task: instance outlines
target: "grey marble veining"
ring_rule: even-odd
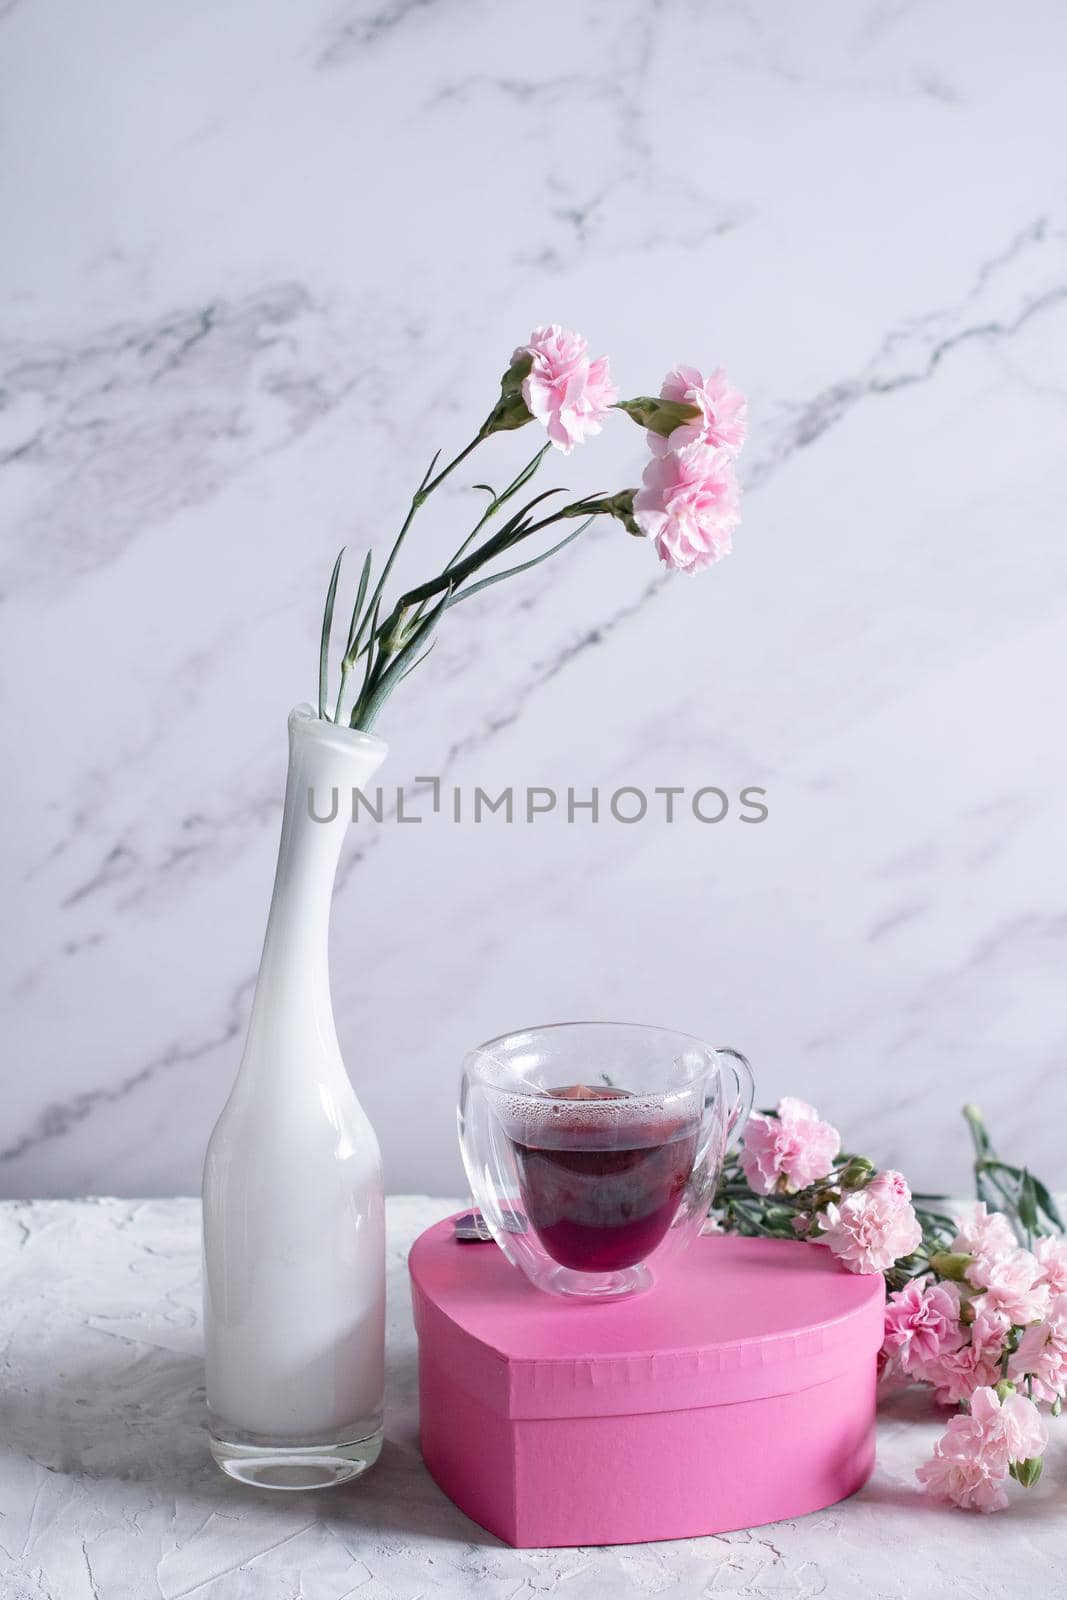
[[[355,1485],[318,1494],[283,1495],[245,1489],[219,1474],[206,1449],[199,1297],[199,1206],[190,1200],[9,1203],[0,1207],[0,1247],[11,1264],[0,1306],[3,1385],[0,1401],[0,1586],[6,1600],[256,1600],[266,1593],[281,1600],[390,1600],[535,1594],[589,1600],[625,1593],[674,1596],[733,1594],[751,1597],[869,1595],[875,1600],[939,1600],[966,1594],[978,1600],[1057,1600],[1062,1594],[1062,1516],[1067,1453],[1055,1427],[1042,1481],[994,1517],[936,1507],[925,1499],[913,1475],[943,1424],[916,1390],[888,1399],[880,1414],[876,1473],[857,1497],[798,1520],[712,1537],[647,1545],[548,1551],[514,1551],[470,1522],[432,1483],[418,1452],[416,1348],[406,1270],[407,1249],[418,1233],[457,1204],[407,1196],[389,1200],[389,1358],[385,1449],[375,1470]]]
[[[9,1194],[189,1191],[239,1056],[271,883],[289,706],[313,693],[321,594],[337,547],[385,549],[432,450],[461,444],[484,413],[513,345],[545,319],[581,327],[629,394],[653,388],[670,361],[723,362],[752,397],[746,516],[731,562],[696,579],[666,578],[642,543],[599,527],[554,562],[450,615],[433,657],[394,699],[380,729],[392,747],[382,780],[417,805],[419,774],[462,787],[764,786],[767,824],[449,824],[359,823],[343,861],[332,932],[338,1030],[354,1080],[383,1141],[390,1187],[450,1193],[460,1184],[451,1123],[459,1061],[469,1044],[518,1023],[589,1014],[673,1023],[750,1053],[766,1100],[799,1092],[844,1128],[848,1141],[933,1188],[967,1182],[961,1101],[979,1098],[1004,1149],[1060,1180],[1067,855],[1063,848],[1067,453],[1067,230],[1060,85],[1065,19],[1047,0],[1011,27],[987,4],[735,5],[401,0],[296,7],[246,0],[206,13],[23,0],[0,13],[5,249],[0,266],[0,684],[10,762],[0,794],[5,1108],[0,1130],[0,1190]],[[642,438],[623,418],[545,480],[596,490],[635,481]],[[401,576],[417,579],[469,524],[471,493],[459,476],[417,523]],[[499,478],[531,454],[532,429],[489,445],[470,476]]]

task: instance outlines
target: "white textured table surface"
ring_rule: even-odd
[[[1044,1483],[994,1518],[943,1511],[923,1501],[912,1476],[938,1426],[917,1394],[898,1396],[882,1414],[877,1473],[853,1501],[793,1522],[703,1539],[643,1546],[537,1552],[510,1550],[470,1522],[437,1490],[422,1466],[417,1444],[416,1355],[405,1273],[406,1249],[419,1230],[456,1207],[444,1201],[404,1197],[390,1200],[389,1402],[386,1446],[377,1469],[361,1484],[319,1495],[283,1496],[247,1490],[224,1479],[209,1460],[205,1442],[199,1309],[199,1205],[194,1200],[9,1203],[0,1207],[0,1242],[5,1268],[0,1310],[3,1391],[0,1424],[0,1594],[4,1600],[242,1600],[253,1596],[279,1600],[396,1600],[477,1594],[487,1600],[618,1595],[865,1596],[867,1600],[922,1600],[931,1596],[1056,1600],[1066,1594],[1067,1451],[1056,1441]]]

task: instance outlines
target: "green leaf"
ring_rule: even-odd
[[[365,731],[369,729],[388,696],[410,669],[418,663],[414,659],[448,605],[452,591],[449,586],[374,685],[369,694],[358,725]]]
[[[335,562],[329,584],[326,600],[320,645],[318,708],[320,719],[327,720],[326,706],[328,690],[328,659],[333,615],[339,574],[344,553],[343,546]]]
[[[982,1200],[990,1211],[1000,1211],[1000,1202],[986,1181],[980,1165],[974,1168],[974,1197],[978,1200]]]
[[[374,658],[373,645],[378,630],[381,605],[381,600],[377,599],[372,615],[370,638],[368,642],[368,657],[364,674],[363,689],[366,688],[371,676]]]
[[[439,448],[435,453],[416,493],[423,493],[432,479],[438,462],[442,453]]]
[[[981,1157],[993,1156],[993,1148],[980,1111],[976,1105],[968,1104],[962,1108],[962,1113],[968,1124],[977,1155]]]
[[[363,566],[352,613],[346,648],[345,660],[350,667],[354,658],[352,654],[357,636],[358,623],[367,591],[372,565],[372,552],[368,551]]]
[[[1031,1235],[1038,1230],[1038,1211],[1033,1180],[1029,1172],[1024,1169],[1021,1182],[1017,1208],[1020,1221],[1027,1233]]]
[[[532,526],[527,520],[530,512],[549,497],[563,493],[561,488],[546,491],[535,497],[509,519],[477,549],[471,552],[455,565],[451,561],[438,576],[406,592],[394,608],[397,613],[416,605],[449,587],[453,590],[475,571],[492,559],[517,543],[530,531]]]
[[[401,682],[426,660],[436,646],[438,640],[434,639],[430,644],[426,651],[401,673],[397,683]]]
[[[959,1230],[957,1221],[946,1214],[929,1210],[921,1205],[915,1207],[917,1217],[923,1225],[949,1232],[953,1237]]]
[[[1015,1179],[1021,1181],[1025,1169],[1008,1163],[997,1158],[990,1158],[983,1162],[984,1168],[991,1174],[998,1172],[1006,1173]]]
[[[518,564],[503,571],[480,580],[453,595],[451,605],[471,597],[486,588],[532,568],[551,557],[580,536],[595,519],[590,517],[564,538],[531,560]]]
[[[1054,1199],[1045,1185],[1031,1174],[1031,1181],[1038,1206],[1048,1220],[1061,1232],[1065,1231],[1065,1224]]]
[[[504,524],[502,529],[493,537],[498,539],[503,535],[511,536],[518,527],[525,522],[536,507],[551,498],[561,495],[565,491],[561,486],[543,491],[531,499]]]
[[[537,470],[551,446],[546,445],[527,463],[516,477],[499,495],[487,484],[477,484],[473,487],[486,491],[490,496],[490,503],[470,533],[465,537],[444,568],[446,574],[453,571],[490,520],[505,503],[525,485]]]
[[[1003,1211],[1013,1222],[1017,1220],[1017,1211],[1022,1169],[996,1159],[976,1162],[976,1174],[979,1198],[985,1198],[991,1209]]]
[[[376,656],[374,647],[381,605],[381,599],[376,599],[371,616],[371,630],[366,649],[366,660],[361,688],[351,711],[349,725],[353,728],[362,727],[362,711],[375,666]]]
[[[505,489],[498,498],[497,505],[503,504],[521,490],[534,475],[551,448],[551,444],[547,444],[539,450]]]

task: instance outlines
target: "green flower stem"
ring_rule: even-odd
[[[368,551],[365,557],[359,581],[351,618],[345,652],[342,660],[340,685],[334,712],[334,721],[338,720],[346,692],[348,680],[355,663],[355,659],[352,653],[356,633],[362,613],[372,567],[372,553]]]
[[[338,711],[343,703],[350,678],[359,659],[365,652],[372,651],[376,640],[377,621],[383,593],[401,547],[418,511],[432,492],[461,464],[488,435],[487,422],[458,455],[435,475],[433,470],[439,456],[435,456],[415,493],[363,615],[350,640],[341,665],[341,678],[337,703]],[[363,703],[372,679],[369,661],[363,688],[350,715],[349,724],[353,729],[362,725],[357,719],[357,712]]]
[[[542,495],[514,516],[497,532],[455,565],[449,565],[439,574],[403,594],[379,629],[379,633],[388,636],[406,613],[450,587],[456,596],[463,583],[486,562],[554,523],[577,514],[573,506],[567,506],[550,516],[531,523],[525,523],[524,518],[534,504],[548,496]]]
[[[382,705],[395,685],[418,663],[419,653],[427,641],[440,615],[447,607],[451,591],[447,589],[430,613],[417,628],[413,629],[400,648],[394,652],[379,647],[374,668],[369,676],[359,702],[360,717],[359,728],[369,731]]]
[[[503,529],[465,557],[460,559],[497,510],[530,479],[551,447],[542,447],[502,494],[492,493],[491,504],[438,577],[404,594],[382,623],[376,620],[384,588],[402,543],[421,504],[451,474],[494,429],[490,417],[472,441],[445,467],[434,475],[432,464],[412,499],[412,503],[342,664],[342,696],[356,661],[365,653],[375,657],[349,718],[350,727],[367,729],[367,715],[375,715],[384,697],[377,692],[383,679],[391,689],[401,679],[390,672],[391,661],[425,620],[427,602],[447,589],[453,599],[458,597],[458,586],[485,562],[556,519],[550,517],[530,526],[526,520],[532,508],[548,495],[538,496],[505,524]]]
[[[968,1104],[963,1109],[975,1149],[974,1170],[977,1198],[1007,1215],[1019,1237],[1030,1247],[1035,1235],[1043,1230],[1063,1233],[1065,1225],[1050,1190],[1026,1166],[1017,1166],[1002,1160],[996,1152],[978,1108]]]
[[[500,508],[518,489],[531,479],[552,447],[550,444],[541,447],[515,478],[510,486],[499,495],[494,493],[488,507],[471,532],[461,543],[446,566],[445,571],[451,570],[465,554],[478,535]]]
[[[461,464],[488,435],[485,424],[457,456],[436,474],[432,476],[436,458],[412,498],[409,509],[384,566],[342,668],[342,677],[347,664],[349,674],[362,651],[364,632],[377,604],[380,600],[402,544],[418,511],[432,492]]]
[[[748,1184],[736,1155],[732,1153],[727,1159],[712,1208],[720,1211],[723,1228],[750,1236],[792,1239],[800,1237],[793,1225],[796,1217],[804,1213],[817,1213],[831,1200],[841,1200],[841,1174],[861,1159],[852,1153],[841,1152],[827,1176],[803,1190],[790,1194],[758,1195]],[[890,1289],[900,1289],[913,1278],[931,1270],[930,1258],[949,1247],[957,1231],[956,1221],[945,1213],[916,1205],[915,1210],[922,1232],[921,1242],[911,1256],[897,1262],[885,1275]]]
[[[550,444],[541,447],[507,488],[498,495],[492,490],[490,503],[471,531],[460,544],[444,568],[446,574],[453,570],[500,508],[520,488],[531,479],[552,447]],[[429,599],[419,602],[413,621],[420,621]],[[475,485],[488,490],[489,485]]]
[[[383,623],[373,622],[366,645],[369,664],[363,687],[350,715],[350,726],[367,732],[388,694],[405,674],[393,669],[403,661],[405,669],[413,640],[425,645],[429,632],[445,609],[491,581],[487,579],[465,590],[461,586],[484,564],[543,529],[577,514],[573,506],[563,507],[554,514],[531,523],[526,520],[533,505],[547,497],[542,494],[516,514],[502,528],[455,565],[403,595]],[[442,594],[444,598],[424,617],[425,603]],[[536,564],[537,558],[497,576],[504,577]],[[570,537],[544,554],[552,555],[570,541]]]
[[[490,433],[487,422],[460,453],[428,482],[423,483],[413,500],[414,510],[462,463]]]
[[[984,1158],[993,1154],[993,1149],[989,1135],[978,1107],[970,1103],[962,1107],[962,1113],[966,1121],[973,1140],[977,1158]]]
[[[875,1169],[861,1158],[841,1152],[827,1177],[794,1194],[759,1195],[748,1185],[736,1153],[728,1155],[712,1208],[719,1212],[724,1229],[748,1236],[794,1238],[793,1219],[802,1212],[817,1215],[830,1200],[839,1200],[842,1192],[864,1188]],[[978,1197],[1003,1213],[1030,1242],[1042,1227],[1063,1232],[1063,1221],[1046,1186],[1024,1167],[1013,1166],[998,1157],[978,1109],[970,1105],[963,1110],[975,1147],[975,1175]],[[923,1202],[944,1203],[944,1195],[916,1193],[911,1197],[922,1236],[913,1253],[895,1262],[884,1274],[889,1291],[902,1290],[911,1280],[933,1274],[936,1278],[961,1281],[969,1257],[952,1251],[959,1225],[947,1212]],[[1014,1349],[1018,1335],[1015,1331],[1008,1354]]]

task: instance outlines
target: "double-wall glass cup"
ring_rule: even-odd
[[[460,1144],[473,1197],[497,1245],[538,1288],[561,1295],[610,1300],[647,1290],[659,1270],[700,1232],[716,1189],[729,1141],[738,1135],[751,1108],[754,1089],[751,1069],[743,1054],[669,1030],[630,1023],[562,1023],[508,1034],[477,1047],[465,1060],[459,1110]]]

